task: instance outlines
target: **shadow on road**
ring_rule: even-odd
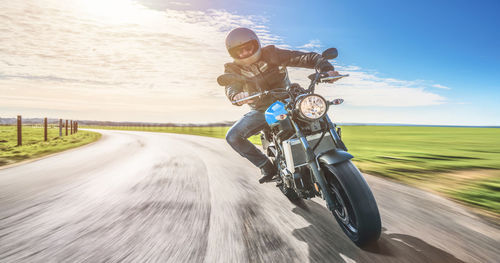
[[[378,243],[373,246],[363,250],[354,245],[345,235],[340,228],[330,212],[324,207],[312,201],[302,201],[295,203],[298,206],[291,211],[301,216],[312,225],[299,229],[295,229],[292,233],[296,238],[308,244],[309,250],[309,257],[312,262],[418,262],[434,262],[438,263],[451,262],[463,262],[452,255],[438,248],[431,245],[416,237],[402,234],[386,234],[386,229],[384,228]]]

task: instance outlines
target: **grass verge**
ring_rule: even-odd
[[[496,128],[423,127],[391,126],[343,126],[343,139],[350,151],[355,157],[354,162],[364,172],[386,177],[441,194],[448,197],[477,208],[485,210],[498,219],[500,218],[500,191],[498,191],[500,183],[500,129]]]
[[[79,130],[76,134],[60,137],[59,136],[59,129],[57,128],[48,129],[48,139],[45,143],[43,136],[43,129],[23,126],[22,130],[23,146],[17,146],[17,126],[0,126],[0,166],[7,165],[31,159],[40,157],[54,153],[81,146],[98,140],[101,136],[101,134],[93,132]]]

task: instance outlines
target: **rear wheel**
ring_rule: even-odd
[[[335,208],[331,211],[344,233],[357,245],[361,247],[365,246],[377,241],[381,232],[381,221],[377,205],[374,197],[370,189],[359,170],[349,160],[332,165],[326,164],[321,165],[328,183],[328,187],[335,203]]]

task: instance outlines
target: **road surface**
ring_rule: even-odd
[[[224,140],[197,136],[157,133],[102,130],[103,138],[96,143],[29,163],[0,170],[0,262],[439,262],[500,262],[500,231],[498,226],[488,224],[459,205],[429,193],[379,178],[365,175],[378,203],[382,219],[383,232],[377,246],[363,251],[351,243],[339,228],[321,199],[308,200],[294,204],[290,203],[272,183],[263,185],[258,184],[259,171],[233,151]]]

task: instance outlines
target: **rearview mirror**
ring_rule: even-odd
[[[217,78],[217,81],[220,86],[226,86],[237,82],[241,82],[242,80],[242,78],[238,75],[230,73],[226,73],[221,75]]]
[[[334,59],[338,56],[338,52],[336,48],[330,48],[326,50],[322,53],[322,57],[323,57],[329,60]]]

